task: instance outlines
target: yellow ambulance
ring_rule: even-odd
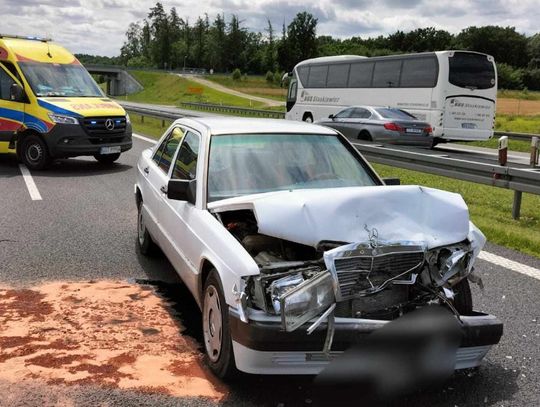
[[[44,169],[56,158],[65,158],[79,156],[93,156],[100,162],[109,164],[117,160],[122,152],[129,150],[132,146],[132,131],[129,117],[121,106],[105,96],[102,91],[87,71],[75,57],[65,49],[49,40],[36,38],[4,35],[0,34],[0,153],[16,151],[19,159],[31,169]]]

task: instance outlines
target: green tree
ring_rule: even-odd
[[[157,2],[155,6],[151,8],[147,18],[150,20],[150,32],[152,37],[151,44],[151,54],[153,62],[160,68],[170,68],[170,53],[171,49],[169,19],[161,3]]]
[[[497,63],[498,85],[498,89],[523,89],[523,72],[521,69],[517,69],[507,64],[503,63]]]
[[[288,45],[292,51],[292,56],[294,54],[293,65],[306,59],[312,58],[317,56],[317,47],[316,30],[318,20],[311,14],[305,11],[297,14],[287,28],[287,39]],[[290,65],[288,69],[293,68]]]
[[[455,41],[456,48],[481,52],[492,55],[496,60],[494,61],[518,67],[524,67],[528,64],[527,45],[527,38],[522,34],[516,32],[515,27],[488,26],[478,27],[472,26],[463,30],[456,36]]]

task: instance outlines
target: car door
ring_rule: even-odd
[[[165,195],[163,209],[160,215],[160,221],[170,243],[167,254],[171,262],[185,283],[192,292],[196,292],[197,282],[197,263],[200,250],[200,239],[193,231],[192,224],[195,211],[199,211],[194,204],[186,201],[170,200]],[[169,179],[176,180],[197,180],[197,166],[200,149],[201,137],[197,132],[187,129],[175,158],[174,165],[169,175]]]
[[[8,144],[4,144],[11,142],[19,129],[23,125],[24,119],[24,103],[21,101],[13,100],[11,90],[13,85],[18,84],[20,87],[21,85],[5,67],[3,63],[0,63],[0,152],[6,150]]]
[[[353,108],[348,108],[339,112],[331,119],[328,122],[329,127],[331,127],[341,132],[343,132],[345,128],[346,129],[348,121],[349,118],[353,111]]]
[[[178,126],[171,129],[167,135],[157,147],[147,165],[142,169],[146,183],[146,188],[143,189],[144,208],[154,227],[148,226],[153,237],[158,240],[159,245],[163,248],[163,245],[167,243],[164,233],[163,226],[160,220],[160,214],[162,213],[166,196],[168,177],[169,172],[173,159],[184,134],[183,130]]]
[[[366,109],[362,108],[351,108],[347,118],[343,119],[342,126],[342,132],[345,136],[349,137],[356,138],[361,130],[362,126],[363,118],[365,115]]]

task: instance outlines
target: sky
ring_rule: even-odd
[[[462,29],[472,25],[480,26],[487,25],[514,26],[518,32],[530,35],[540,32],[540,8],[537,0],[337,0],[167,0],[162,2],[167,11],[174,6],[181,17],[193,23],[199,15],[207,13],[212,20],[219,13],[225,13],[227,21],[232,14],[236,14],[248,30],[264,32],[269,18],[277,32],[281,32],[282,23],[288,24],[299,11],[308,11],[318,19],[317,35],[329,35],[342,38],[356,36],[364,38],[392,33],[399,29],[405,31],[431,26],[457,33]],[[43,36],[51,37],[74,53],[84,53],[111,56],[118,55],[125,38],[125,33],[130,23],[143,20],[156,0],[72,0],[68,2],[61,0],[0,0],[1,32],[8,34]]]

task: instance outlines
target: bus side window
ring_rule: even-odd
[[[366,88],[371,87],[372,76],[373,72],[374,62],[358,62],[351,64],[348,83],[348,87],[355,88]]]
[[[385,88],[386,87],[398,87],[399,85],[401,66],[402,60],[390,60],[388,61],[376,61],[375,68],[373,76],[373,87]]]

